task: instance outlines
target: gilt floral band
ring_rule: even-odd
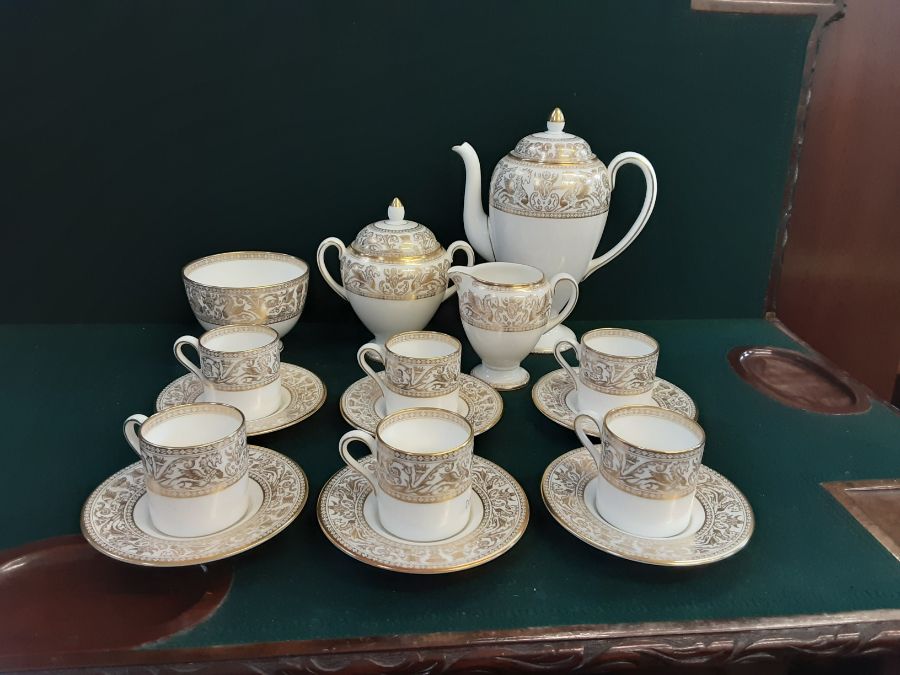
[[[143,423],[138,434],[143,465],[148,489],[162,496],[181,498],[197,497],[215,493],[233,485],[248,472],[249,460],[243,416],[237,411],[221,405],[193,404],[189,406],[179,406],[157,413]],[[233,414],[240,417],[240,425],[234,432],[214,442],[198,446],[180,447],[171,447],[154,444],[146,440],[144,434],[160,423],[186,415],[195,415],[199,412],[213,412],[219,414]]]
[[[275,330],[260,326],[231,326],[215,329],[206,334],[200,340],[199,347],[202,375],[217,389],[228,391],[245,391],[255,389],[269,384],[277,380],[280,370],[280,353],[282,345]],[[224,335],[254,332],[271,333],[272,341],[266,345],[242,351],[225,351],[215,350],[205,346],[203,342]]]
[[[689,495],[695,490],[704,448],[703,433],[696,423],[674,412],[662,409],[626,407],[609,412],[604,421],[600,473],[611,485],[623,491],[640,497],[659,500],[676,499]],[[701,440],[693,447],[677,452],[656,451],[638,447],[623,440],[610,430],[608,422],[622,416],[649,416],[674,421],[694,431],[700,430],[698,435]]]
[[[475,293],[468,291],[461,294],[459,300],[461,320],[465,323],[481,329],[500,332],[519,332],[532,330],[544,327],[549,319],[551,308],[551,295],[549,291],[541,293]]]
[[[376,474],[379,487],[388,495],[400,501],[411,503],[438,503],[448,501],[462,494],[471,487],[471,467],[474,444],[472,431],[468,424],[468,436],[466,441],[455,448],[431,453],[409,453],[393,447],[381,440],[382,432],[390,426],[411,419],[441,419],[457,423],[462,419],[450,412],[436,409],[418,409],[394,414],[378,427],[378,449],[376,459]]]
[[[431,398],[451,394],[458,390],[461,364],[461,343],[451,336],[436,332],[416,331],[395,335],[385,343],[385,385],[392,391],[400,395],[418,398]],[[453,350],[450,354],[433,357],[413,357],[400,354],[392,350],[402,343],[413,341],[430,341],[443,343]]]
[[[653,388],[659,351],[656,341],[642,333],[625,329],[604,328],[591,331],[582,336],[579,363],[579,378],[584,385],[593,390],[604,393],[616,395],[635,395],[648,392]],[[643,342],[652,352],[643,356],[633,357],[608,354],[591,347],[589,343],[592,337],[598,336],[613,337],[622,337]]]

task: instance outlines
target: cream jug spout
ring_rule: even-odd
[[[476,252],[489,261],[495,260],[488,227],[488,217],[483,209],[481,199],[481,171],[479,158],[473,147],[469,143],[465,142],[460,145],[453,146],[452,150],[461,156],[464,162],[466,170],[466,183],[464,197],[464,210],[463,214],[464,226],[467,238]]]
[[[471,280],[470,268],[465,266],[453,266],[448,269],[448,278],[461,288],[464,289],[470,284]]]

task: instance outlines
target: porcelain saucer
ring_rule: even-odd
[[[634,561],[663,566],[695,566],[719,561],[737,553],[748,543],[754,528],[754,518],[752,510],[744,495],[726,478],[706,466],[701,466],[690,524],[685,531],[675,536],[663,538],[647,538],[627,533],[609,524],[596,510],[594,498],[598,468],[586,449],[580,448],[563,455],[552,462],[543,475],[541,489],[543,501],[554,518],[567,530],[581,540],[607,553]]]
[[[469,375],[460,374],[460,403],[458,412],[470,422],[476,435],[483,433],[492,427],[500,420],[503,410],[503,402],[501,396],[489,385]],[[370,377],[366,376],[350,385],[340,399],[340,411],[345,420],[352,426],[373,434],[377,425],[385,416],[386,410],[382,393]]]
[[[278,409],[269,416],[246,421],[246,432],[248,437],[276,431],[300,422],[315,413],[324,403],[326,396],[326,387],[319,377],[304,368],[287,363],[281,363],[282,385],[281,392],[282,402]],[[187,374],[170,383],[160,394],[156,401],[156,410],[159,411],[175,405],[204,401],[203,388],[198,378],[193,374]]]
[[[473,456],[473,499],[470,519],[465,528],[455,536],[436,542],[420,543],[397,538],[384,529],[378,519],[376,498],[369,482],[354,470],[347,467],[337,472],[324,487],[319,497],[317,509],[320,526],[330,541],[342,551],[350,556],[375,567],[404,573],[431,574],[454,572],[478,566],[503,554],[515,544],[524,532],[529,518],[529,506],[523,489],[511,475],[490,461]],[[374,462],[370,455],[359,461],[365,466]]]
[[[578,413],[575,408],[575,385],[565,370],[559,369],[546,374],[532,388],[532,399],[538,410],[553,421],[569,429],[574,429],[574,422]],[[697,409],[692,399],[680,388],[661,378],[656,378],[653,389],[648,394],[633,396],[623,396],[620,405],[654,405],[677,412],[693,419],[697,419]],[[593,423],[586,423],[586,432],[592,436],[599,436],[599,431]],[[599,411],[601,418],[608,410]]]
[[[308,484],[304,472],[294,461],[270,449],[249,445],[250,505],[241,520],[225,530],[202,537],[172,537],[157,530],[150,522],[142,463],[138,462],[121,470],[102,483],[86,501],[81,513],[81,530],[88,542],[99,551],[117,560],[140,565],[162,567],[193,565],[229,557],[254,547],[275,536],[295,519],[305,504],[308,493]]]

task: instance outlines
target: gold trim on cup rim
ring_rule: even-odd
[[[190,283],[206,288],[216,289],[221,291],[250,290],[269,290],[289,286],[297,283],[303,279],[309,277],[310,269],[309,264],[301,258],[288,254],[264,251],[234,251],[208,255],[194,260],[186,264],[182,269],[182,279]],[[219,286],[198,281],[188,276],[192,272],[213,263],[234,261],[237,260],[279,260],[283,262],[289,262],[298,263],[306,269],[297,276],[287,280],[271,284],[243,286]]]
[[[424,456],[437,457],[458,452],[474,441],[474,430],[470,422],[464,417],[455,412],[440,408],[428,407],[417,407],[400,409],[382,418],[375,429],[375,436],[377,443],[382,444],[389,449],[400,454],[410,456]],[[381,434],[383,428],[390,423],[398,422],[407,419],[415,419],[420,417],[425,418],[435,418],[462,422],[468,432],[466,440],[454,447],[439,451],[415,452],[398,448],[385,441]]]
[[[419,364],[436,362],[460,355],[462,350],[461,343],[457,338],[447,334],[435,331],[422,331],[406,331],[394,334],[386,340],[384,345],[385,351],[400,359],[413,363]],[[438,356],[416,357],[401,354],[389,347],[393,343],[412,341],[418,339],[428,339],[454,346],[454,350],[447,354]]]
[[[191,451],[207,450],[230,442],[237,438],[245,430],[246,420],[242,412],[234,406],[222,403],[209,402],[189,403],[172,406],[149,416],[139,425],[135,431],[139,439],[146,444],[163,451],[183,451],[183,454],[187,454]],[[202,444],[179,446],[162,445],[148,440],[144,434],[144,428],[148,425],[154,426],[159,423],[187,414],[188,408],[196,411],[237,413],[240,422],[236,430],[224,436]]]
[[[268,325],[258,324],[229,324],[215,328],[205,332],[198,340],[201,347],[208,353],[227,358],[231,358],[250,354],[257,351],[271,347],[280,340],[278,333]],[[237,351],[225,351],[213,349],[203,344],[204,339],[232,333],[243,333],[245,332],[268,332],[275,336],[273,340],[259,346]]]
[[[595,354],[610,358],[629,361],[645,359],[659,354],[659,343],[652,337],[642,332],[623,328],[617,328],[605,327],[590,330],[582,335],[580,342],[582,346]],[[587,344],[589,337],[597,334],[630,337],[647,344],[652,342],[653,350],[645,354],[637,356],[629,356],[604,352]]]
[[[603,418],[603,427],[604,431],[620,442],[629,447],[667,457],[695,452],[705,446],[705,433],[702,427],[694,420],[677,412],[656,406],[644,405],[629,405],[610,409]],[[681,424],[695,432],[699,437],[698,443],[688,448],[677,450],[664,450],[656,448],[648,448],[622,438],[609,427],[608,423],[610,419],[629,415],[634,414],[660,418]],[[576,420],[584,414],[579,414]]]

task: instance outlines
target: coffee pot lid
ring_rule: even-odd
[[[403,261],[431,257],[443,251],[441,246],[430,229],[419,223],[405,219],[405,209],[399,198],[394,198],[388,209],[388,218],[368,225],[361,230],[350,246],[359,256],[375,258],[388,261]]]
[[[597,160],[589,145],[584,139],[569,133],[564,132],[565,120],[563,113],[559,108],[555,108],[550,115],[547,124],[547,130],[531,134],[521,139],[510,154],[514,158],[526,161],[545,164],[579,164]]]

